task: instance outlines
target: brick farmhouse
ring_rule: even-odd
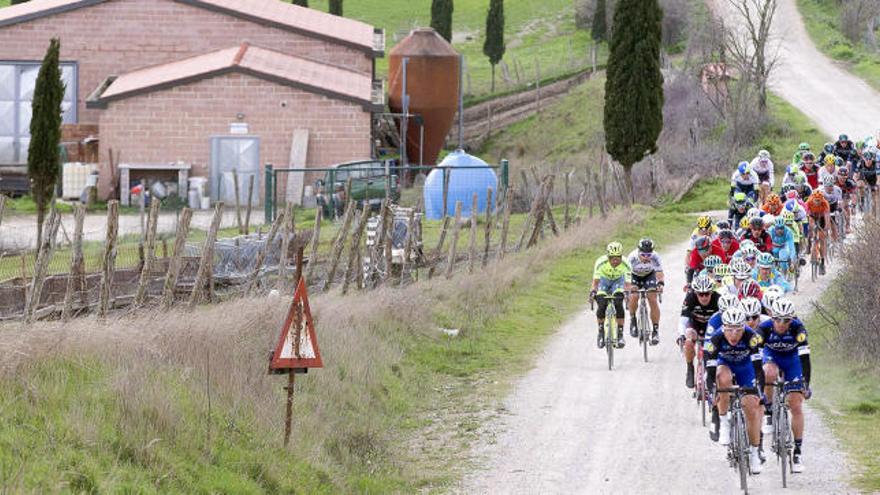
[[[0,165],[26,162],[33,81],[51,37],[60,38],[62,69],[67,87],[64,105],[65,137],[95,135],[99,139],[100,193],[105,196],[110,190],[108,149],[119,151],[122,164],[189,163],[192,175],[208,177],[214,199],[223,196],[224,173],[234,168],[243,174],[255,174],[259,197],[263,164],[289,165],[292,136],[296,130],[308,131],[307,167],[320,167],[371,156],[371,114],[382,109],[384,96],[375,82],[375,59],[384,55],[384,33],[366,24],[276,0],[35,0],[0,9]]]

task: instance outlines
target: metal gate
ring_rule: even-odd
[[[239,186],[239,200],[244,205],[247,201],[247,193],[249,177],[254,176],[254,203],[258,203],[260,186],[259,173],[260,154],[259,153],[260,141],[259,137],[251,136],[225,136],[211,138],[211,196],[214,201],[220,200],[229,205],[235,203],[233,170],[238,172]]]

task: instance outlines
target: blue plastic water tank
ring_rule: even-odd
[[[478,214],[485,213],[487,200],[487,190],[490,186],[493,190],[493,211],[495,199],[498,189],[498,180],[494,170],[487,165],[483,160],[468,154],[460,149],[446,156],[438,166],[454,168],[445,170],[449,177],[449,186],[447,200],[447,214],[452,217],[455,213],[455,206],[457,201],[462,201],[462,218],[470,217],[473,193],[478,193]],[[443,169],[434,169],[429,174],[424,185],[424,201],[426,218],[435,220],[441,219],[443,215]],[[482,167],[458,170],[454,170],[455,167]]]

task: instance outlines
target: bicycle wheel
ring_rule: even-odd
[[[791,462],[792,464],[791,452],[793,441],[791,440],[792,434],[790,427],[788,411],[788,406],[783,403],[780,407],[780,444],[781,448],[780,461],[782,474],[783,488],[787,487],[787,477],[791,470]]]
[[[643,350],[643,357],[645,362],[648,362],[648,348],[650,337],[648,326],[648,311],[644,299],[640,300],[639,313],[639,317],[641,321],[639,325],[640,338]]]
[[[704,367],[701,357],[698,361],[697,371],[697,385],[696,390],[698,403],[701,410],[701,418],[703,427],[707,427],[707,420],[706,385],[704,375]]]
[[[738,439],[737,454],[741,488],[746,494],[748,493],[747,478],[750,470],[749,461],[749,444],[746,432],[746,425],[742,410],[738,408],[736,415],[736,434]]]
[[[614,347],[616,344],[615,319],[607,316],[605,321],[606,339],[606,350],[608,361],[608,369],[612,371],[613,365],[613,359]]]

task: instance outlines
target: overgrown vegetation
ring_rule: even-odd
[[[875,11],[880,7],[874,0],[855,0],[842,3],[836,0],[797,0],[797,5],[804,19],[807,31],[815,44],[823,53],[835,60],[842,62],[854,73],[876,89],[880,90],[880,54],[875,41],[872,47],[868,33],[875,33],[868,26],[880,27],[875,22],[880,12]],[[866,12],[859,14],[859,8],[866,8]],[[873,9],[873,16],[867,13]]]

